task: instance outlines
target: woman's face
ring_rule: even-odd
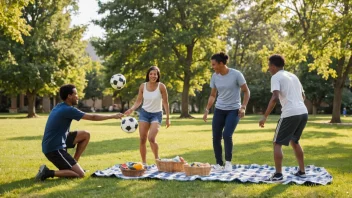
[[[152,82],[156,82],[158,78],[158,75],[157,70],[151,70],[149,73],[149,81]]]

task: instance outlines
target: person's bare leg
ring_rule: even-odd
[[[57,177],[80,177],[80,178],[84,177],[85,174],[83,170],[78,163],[73,166],[72,166],[71,170],[67,169],[68,170],[58,170],[54,171],[54,176]]]
[[[274,159],[275,163],[276,173],[282,173],[282,162],[283,158],[282,145],[274,143]]]
[[[74,144],[77,144],[77,147],[74,155],[74,159],[78,162],[79,159],[82,154],[86,148],[89,142],[90,138],[90,133],[86,131],[79,131],[78,130],[77,135],[74,141]]]
[[[143,163],[146,163],[146,155],[147,151],[146,147],[146,143],[148,135],[149,127],[150,127],[150,123],[146,122],[139,122],[139,126],[140,142],[140,153],[142,160]]]
[[[303,150],[300,145],[301,144],[296,144],[295,142],[291,140],[290,143],[293,149],[299,166],[299,170],[302,172],[305,172],[304,159],[304,154]]]
[[[154,155],[155,159],[159,159],[158,150],[158,145],[156,141],[156,136],[158,133],[160,128],[160,124],[155,122],[153,123],[151,123],[150,129],[148,137],[148,140],[150,144],[152,151]]]

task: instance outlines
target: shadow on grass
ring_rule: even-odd
[[[23,117],[9,116],[0,116],[0,120],[3,119],[29,119],[29,118],[25,116]]]
[[[98,155],[110,153],[120,153],[125,151],[138,150],[139,150],[139,138],[135,137],[131,138],[116,139],[111,140],[107,140],[96,142],[90,142],[87,147],[86,151],[82,154],[85,156],[92,155]]]
[[[0,196],[7,192],[16,191],[16,195],[33,195],[44,190],[58,187],[57,189],[45,194],[48,197],[66,197],[75,195],[85,197],[105,196],[134,197],[165,197],[169,196],[186,197],[217,197],[234,196],[233,189],[237,186],[252,186],[259,184],[232,182],[228,183],[220,182],[211,182],[197,181],[187,182],[146,180],[130,181],[113,178],[87,178],[80,180],[81,179],[73,180],[75,184],[70,183],[71,187],[67,189],[61,187],[65,187],[70,180],[64,179],[49,179],[41,183],[36,183],[30,179],[25,179],[3,184],[0,187]],[[350,171],[350,167],[352,156],[352,145],[331,142],[324,146],[305,146],[305,152],[311,156],[318,157],[318,159],[310,160],[307,164],[313,164],[317,166],[322,166],[328,169],[333,168],[340,170],[343,172]],[[249,143],[234,145],[234,157],[233,161],[240,163],[249,159],[254,160],[248,163],[267,164],[273,165],[272,156],[272,145],[270,141],[257,141]],[[213,150],[207,150],[195,151],[180,153],[178,154],[189,161],[197,161],[214,163]],[[292,185],[260,184],[271,187],[253,196],[256,197],[271,197],[284,194]],[[93,146],[94,150],[100,148],[101,144],[111,144],[113,145],[121,140],[111,140],[111,142],[102,141],[97,143]],[[246,192],[244,192],[235,196],[246,196]],[[129,138],[129,141],[134,141],[139,138]],[[333,157],[326,158],[330,153]],[[269,163],[264,160],[269,160]],[[286,155],[293,155],[292,153]],[[172,156],[166,156],[171,158]]]
[[[21,140],[25,141],[30,140],[42,140],[43,136],[44,135],[40,135],[38,136],[26,136],[16,137],[6,139],[8,140]]]

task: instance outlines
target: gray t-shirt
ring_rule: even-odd
[[[240,71],[230,68],[229,72],[225,75],[217,74],[215,72],[212,76],[210,84],[211,89],[212,88],[216,88],[218,92],[218,95],[217,100],[215,106],[217,109],[226,110],[235,110],[240,108],[241,104],[241,97],[240,93],[241,89],[240,87],[244,84],[246,83],[245,79],[243,75]]]

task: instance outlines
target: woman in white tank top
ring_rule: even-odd
[[[140,85],[138,94],[137,99],[134,105],[129,109],[125,113],[125,115],[129,115],[140,106],[143,100],[143,104],[139,116],[139,123],[140,145],[140,152],[143,164],[146,164],[146,142],[148,138],[155,159],[159,159],[158,149],[158,145],[156,141],[156,135],[158,134],[162,121],[162,107],[163,105],[166,115],[166,128],[170,127],[169,112],[169,107],[167,90],[165,85],[160,82],[160,72],[159,67],[153,66],[148,69],[146,76],[146,82]]]

